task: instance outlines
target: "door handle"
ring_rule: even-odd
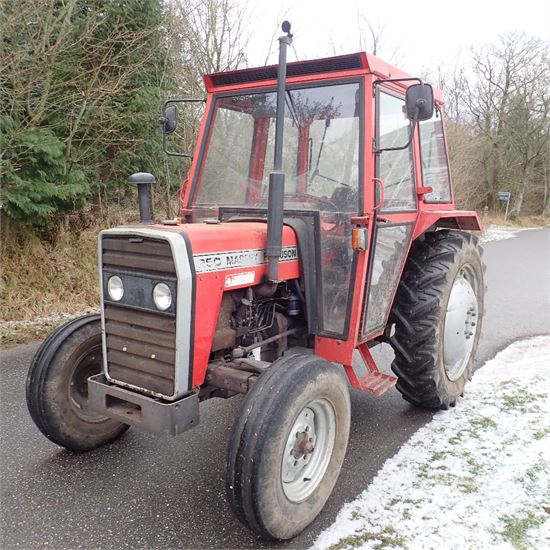
[[[384,181],[379,178],[372,178],[372,181],[378,186],[380,191],[379,194],[379,199],[378,203],[374,206],[374,210],[375,212],[380,210],[384,202]]]

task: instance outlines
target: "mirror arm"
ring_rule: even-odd
[[[164,131],[163,133],[163,137],[162,142],[163,151],[166,155],[170,156],[187,158],[192,159],[193,157],[192,155],[185,153],[180,153],[172,151],[170,151],[167,147],[167,135]]]
[[[398,151],[407,149],[411,144],[413,140],[416,128],[418,121],[418,115],[419,107],[417,106],[415,110],[415,115],[413,119],[410,127],[409,138],[407,142],[404,146],[379,149],[377,149],[373,152],[378,155],[383,152],[390,151]]]

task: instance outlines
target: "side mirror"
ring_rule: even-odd
[[[405,97],[407,118],[411,120],[423,121],[432,118],[434,110],[434,96],[432,86],[428,84],[415,84],[408,87]]]
[[[163,115],[160,119],[162,126],[162,130],[164,135],[170,134],[176,130],[177,124],[178,111],[176,105],[167,105],[164,110]]]

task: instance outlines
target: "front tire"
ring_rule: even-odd
[[[413,243],[394,303],[390,319],[395,325],[395,332],[390,342],[396,354],[391,368],[398,377],[397,388],[406,400],[417,406],[430,409],[445,409],[455,404],[472,373],[481,330],[484,308],[484,269],[476,237],[466,232],[445,230],[426,234],[424,238]]]
[[[316,518],[333,490],[345,456],[350,426],[350,403],[348,387],[343,371],[334,365],[314,355],[293,355],[278,359],[259,379],[244,399],[232,430],[226,461],[226,491],[230,505],[241,522],[258,534],[270,539],[285,540],[296,536]]]
[[[46,437],[56,444],[74,451],[88,451],[119,438],[130,426],[97,414],[87,408],[87,381],[90,376],[100,373],[103,369],[102,362],[101,324],[99,315],[89,315],[68,322],[52,333],[39,348],[34,357],[26,380],[26,399],[29,412],[35,424]]]

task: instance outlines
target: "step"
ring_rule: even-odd
[[[360,387],[356,388],[367,392],[379,397],[395,386],[397,382],[397,378],[393,376],[384,374],[379,372],[371,372],[364,377],[357,380]]]

